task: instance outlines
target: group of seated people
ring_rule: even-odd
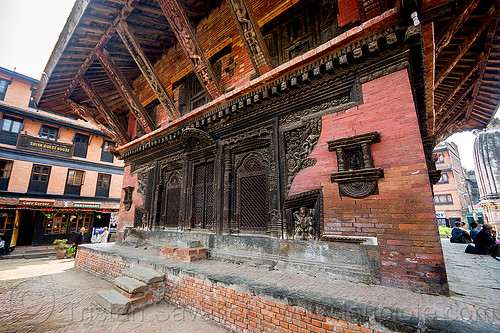
[[[451,231],[451,235],[450,242],[455,243],[473,243],[475,245],[469,244],[464,252],[470,253],[490,255],[492,250],[492,246],[497,244],[496,237],[496,230],[488,223],[484,224],[480,232],[478,229],[478,224],[475,222],[470,223],[471,228],[470,232],[465,229],[465,222],[455,222],[455,227]],[[496,248],[499,246],[494,246],[496,252]]]

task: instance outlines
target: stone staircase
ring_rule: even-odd
[[[47,246],[27,246],[15,247],[13,252],[9,254],[2,257],[2,259],[27,259],[44,258],[55,257],[57,253],[56,248],[55,250],[52,244]]]
[[[134,266],[122,271],[124,275],[117,277],[114,281],[115,285],[113,290],[104,290],[98,291],[95,301],[110,314],[124,314],[131,313],[140,309],[159,302],[164,299],[164,274],[149,268],[138,266]]]

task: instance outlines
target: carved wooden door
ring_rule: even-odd
[[[193,228],[199,228],[212,229],[214,225],[214,163],[200,165],[195,167],[194,172],[193,197]]]
[[[180,213],[181,182],[179,177],[177,173],[171,174],[171,176],[166,186],[165,210],[164,214],[165,218],[165,226],[170,227],[177,227],[178,225]]]

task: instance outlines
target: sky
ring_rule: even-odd
[[[0,46],[0,66],[9,69],[36,79],[40,79],[42,73],[72,8],[75,0],[0,0]],[[446,141],[452,141],[457,144],[462,161],[463,166],[469,170],[475,169],[473,159],[474,134],[470,131],[451,135]],[[496,117],[500,118],[500,112],[497,112]]]

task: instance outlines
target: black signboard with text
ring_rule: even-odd
[[[63,156],[70,157],[73,155],[73,145],[69,144],[61,143],[50,140],[41,139],[24,134],[20,134],[17,143],[17,148],[30,151],[41,152],[53,155]]]

